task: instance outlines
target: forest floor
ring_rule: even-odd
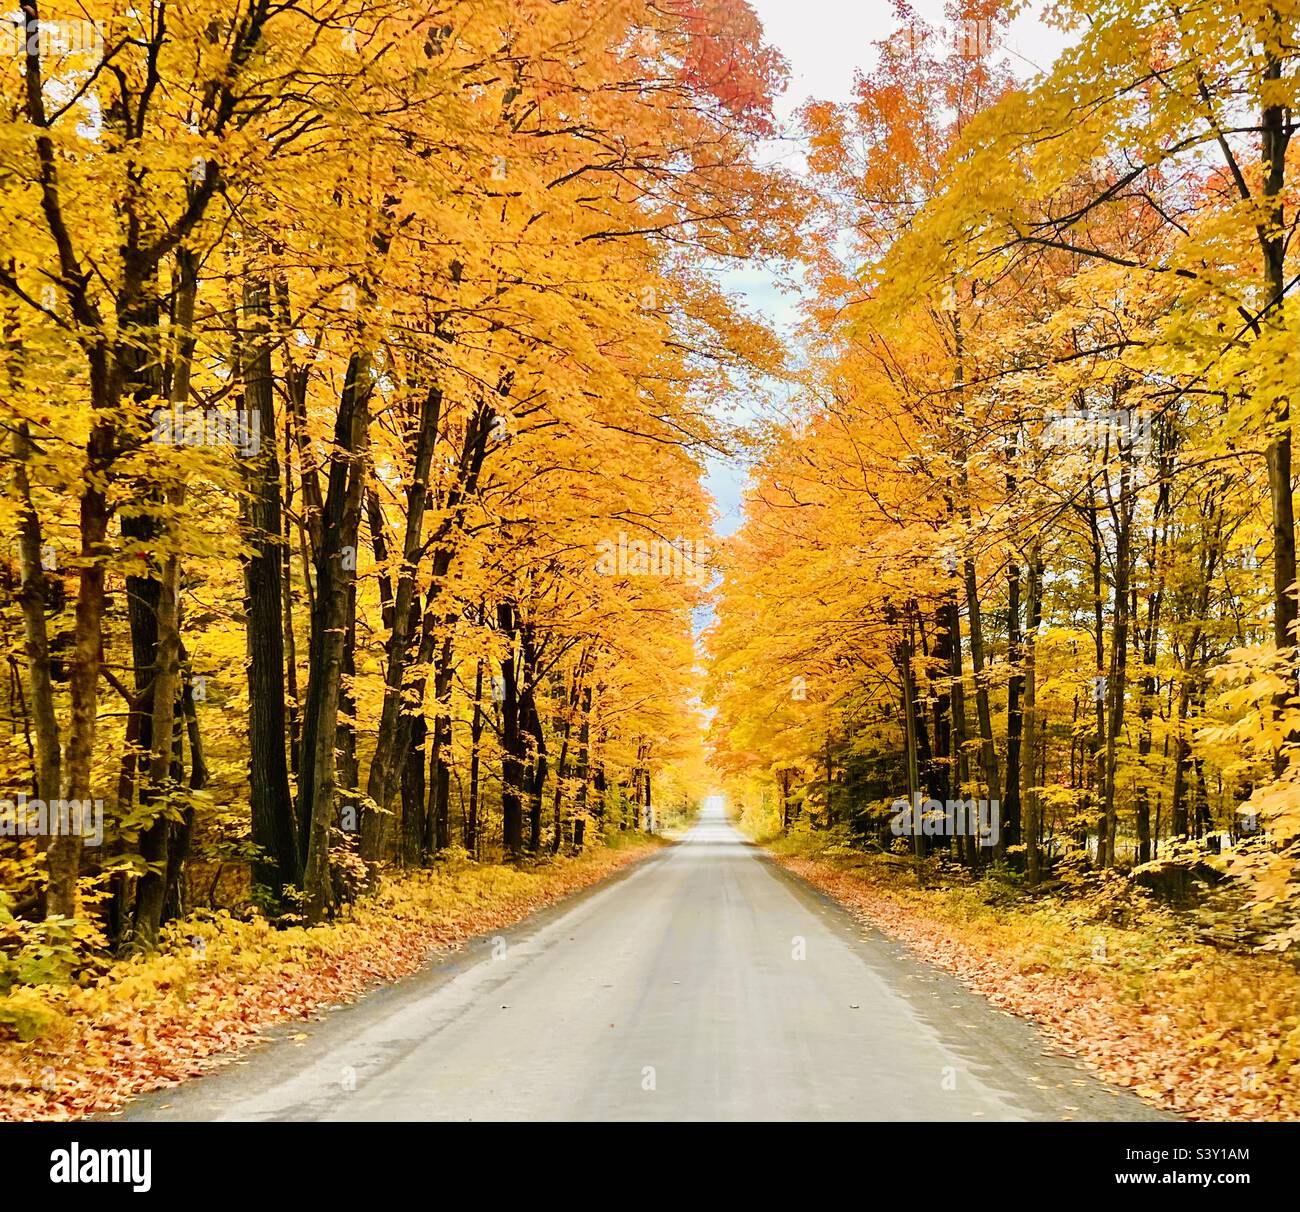
[[[1064,899],[1028,896],[1011,885],[931,870],[922,889],[911,861],[848,848],[840,834],[805,829],[765,842],[777,862],[853,911],[862,921],[901,942],[917,956],[953,974],[995,1006],[1033,1021],[1047,1036],[1109,1082],[1131,1089],[1151,1104],[1193,1119],[1217,1121],[1292,1121],[1300,1118],[1300,977],[1294,965],[1272,954],[1232,952],[1199,941],[1177,916],[1136,901],[1125,880]]]
[[[376,895],[349,907],[337,921],[319,927],[276,929],[263,918],[239,919],[225,912],[192,917],[170,928],[157,954],[115,961],[84,985],[19,987],[0,1000],[0,1120],[57,1120],[114,1110],[140,1093],[172,1084],[232,1062],[277,1023],[309,1019],[418,970],[434,956],[458,949],[470,938],[504,927],[604,879],[666,845],[660,838],[615,834],[612,845],[601,845],[575,857],[519,866],[451,860],[432,870],[386,880]]]

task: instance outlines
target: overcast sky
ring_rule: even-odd
[[[778,118],[788,122],[807,99],[842,101],[851,98],[855,70],[869,66],[874,57],[873,43],[888,35],[896,24],[893,4],[886,0],[749,0],[764,24],[767,41],[780,49],[790,64],[790,85],[776,106]],[[1038,17],[1045,5],[1032,0],[1026,12],[1014,22],[1002,46],[1014,71],[1027,78],[1048,67],[1066,41],[1060,32],[1045,26]],[[797,299],[778,290],[771,275],[758,266],[724,274],[725,285],[742,296],[745,303],[785,330],[796,316]],[[740,501],[744,483],[744,470],[728,460],[714,459],[709,463],[708,486],[718,504],[717,532],[731,534],[741,522]],[[920,19],[933,24],[942,20],[945,0],[912,0],[912,8]],[[799,159],[797,143],[773,145],[772,153],[797,166]]]

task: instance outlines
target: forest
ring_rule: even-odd
[[[1168,902],[1226,878],[1250,897],[1234,907],[1236,933],[1285,951],[1299,939],[1295,880],[1299,803],[1293,397],[1297,388],[1295,75],[1295,10],[1271,5],[1190,6],[1153,21],[1150,6],[1119,1],[1058,6],[1091,22],[1090,31],[1049,76],[1019,89],[993,54],[1005,8],[976,5],[954,41],[919,23],[899,27],[850,104],[808,106],[811,178],[826,226],[807,310],[809,360],[791,416],[763,435],[744,525],[727,551],[709,675],[721,767],[748,781],[752,805],[784,829],[800,819],[881,845],[970,866],[1006,863],[1033,886],[1081,869],[1127,873]],[[892,830],[892,804],[1000,804],[997,836]]]
[[[790,125],[776,116],[791,68],[747,0],[81,0],[25,3],[0,27],[3,385],[0,418],[0,1117],[60,1117],[115,1107],[289,1014],[308,1014],[416,970],[428,956],[669,850],[706,802],[727,801],[742,830],[836,896],[845,859],[917,916],[949,893],[990,907],[1140,928],[1147,955],[1176,935],[1216,988],[1250,987],[1232,1062],[1266,1074],[1265,1088],[1181,1105],[1172,1061],[1149,1099],[1191,1114],[1278,1118],[1300,1085],[1294,966],[1300,937],[1300,671],[1296,555],[1300,38],[1296,0],[1055,0],[1043,19],[1069,35],[1058,60],[1029,76],[1004,54],[1015,0],[952,0],[930,20],[896,0],[845,101],[808,99]],[[743,266],[765,266],[797,302],[798,326],[787,334],[727,282]],[[708,476],[720,460],[745,476],[739,528],[720,531]],[[1220,1070],[1236,1022],[1197,1020],[1195,1053]]]
[[[162,925],[192,909],[250,901],[320,922],[367,884],[377,863],[426,865],[447,848],[512,857],[584,847],[585,825],[623,827],[680,806],[691,767],[691,610],[700,588],[678,576],[595,574],[599,541],[682,544],[708,525],[694,452],[720,437],[702,401],[775,358],[764,333],[717,295],[699,262],[791,248],[782,197],[751,163],[777,61],[749,28],[682,7],[651,22],[640,4],[459,6],[415,15],[395,5],[252,3],[230,18],[228,4],[104,8],[98,56],[52,35],[7,64],[4,189],[13,240],[0,276],[6,299],[6,786],[37,801],[103,804],[102,845],[88,846],[75,828],[42,845],[6,838],[2,881],[15,918],[86,922],[109,946],[152,945]]]

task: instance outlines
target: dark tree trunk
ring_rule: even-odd
[[[19,516],[20,587],[18,596],[23,618],[24,643],[36,738],[36,754],[34,795],[48,802],[59,798],[62,755],[51,671],[47,625],[48,589],[42,559],[42,533],[32,499],[27,463],[34,451],[28,426],[24,421],[14,428],[12,480]]]
[[[320,546],[316,561],[316,591],[297,813],[305,838],[304,888],[306,916],[311,923],[321,921],[333,908],[329,858],[329,833],[334,811],[337,728],[347,626],[349,592],[355,577],[358,532],[365,484],[369,426],[370,362],[366,354],[355,352],[350,360],[336,420],[334,443],[329,460],[328,490],[323,509]]]
[[[260,434],[260,447],[253,457],[243,460],[246,494],[243,504],[244,539],[250,553],[244,561],[248,697],[248,762],[253,843],[261,855],[253,868],[253,882],[269,889],[277,901],[284,887],[298,884],[303,866],[294,821],[285,748],[286,736],[284,637],[290,630],[287,602],[282,597],[284,585],[280,475],[276,451],[276,428],[272,380],[269,288],[263,279],[247,278],[244,287],[244,306],[250,330],[244,372],[247,412]]]
[[[951,628],[952,619],[945,605],[941,604],[936,613],[936,633],[932,652],[933,666],[937,673],[932,682],[934,688],[933,699],[932,724],[934,740],[933,783],[935,798],[943,802],[951,799],[954,782],[952,711],[952,680],[950,674],[952,664],[954,643]]]
[[[1281,392],[1268,417],[1268,444],[1266,452],[1273,541],[1273,640],[1279,654],[1290,654],[1280,662],[1284,686],[1273,699],[1276,713],[1284,716],[1289,702],[1300,696],[1300,662],[1296,660],[1297,587],[1296,533],[1291,438],[1291,400]],[[1266,322],[1271,325],[1286,324],[1281,304],[1286,291],[1285,270],[1288,229],[1285,214],[1287,147],[1293,135],[1288,126],[1288,112],[1280,102],[1283,64],[1276,50],[1268,49],[1263,58],[1263,80],[1276,91],[1261,115],[1262,194],[1268,217],[1257,228],[1261,245],[1269,312]],[[1275,9],[1271,14],[1270,38],[1280,35],[1282,19]],[[1287,762],[1285,751],[1280,748],[1275,757],[1275,772],[1281,774]],[[1294,728],[1288,730],[1287,741],[1292,746],[1300,740]]]
[[[424,544],[423,522],[430,495],[430,474],[441,412],[442,392],[432,387],[423,401],[411,447],[414,470],[407,488],[406,524],[401,557],[393,599],[386,657],[385,691],[367,783],[367,796],[382,812],[365,814],[362,851],[366,858],[376,862],[384,856],[387,829],[385,812],[390,806],[404,765],[409,761],[411,725],[410,712],[403,696],[410,690],[404,684],[412,639],[418,620],[417,570]],[[377,500],[372,496],[372,520],[378,513]],[[422,831],[417,828],[415,835],[417,846]],[[407,824],[403,825],[405,835],[411,833]]]
[[[433,743],[430,767],[432,774],[432,800],[426,849],[437,853],[447,849],[451,843],[450,812],[450,793],[452,740],[452,711],[451,698],[453,682],[453,632],[455,616],[444,618],[445,633],[435,671],[435,715]]]
[[[470,733],[471,745],[469,783],[469,799],[466,823],[465,846],[471,857],[477,857],[479,841],[480,754],[480,745],[483,727],[482,696],[484,672],[484,663],[481,657],[476,660],[475,684]]]
[[[1036,771],[1035,754],[1040,730],[1037,711],[1037,642],[1042,612],[1043,563],[1036,549],[1030,552],[1028,572],[1026,635],[1024,639],[1024,674],[1023,697],[1024,736],[1023,785],[1021,798],[1025,816],[1023,832],[1026,845],[1027,879],[1032,887],[1040,881],[1042,867],[1040,843],[1042,829],[1040,796],[1035,787]]]
[[[541,848],[542,805],[546,778],[548,771],[548,763],[543,732],[531,691],[528,696],[528,710],[530,747],[534,755],[532,765],[532,776],[529,788],[528,810],[529,818],[529,836],[528,847],[531,853],[537,854]]]
[[[356,673],[355,655],[356,647],[356,582],[354,578],[347,591],[346,619],[342,659],[342,676],[339,695],[338,733],[336,742],[337,762],[336,781],[340,804],[354,813],[358,799],[359,775],[356,739],[356,705],[353,685]]]
[[[502,787],[503,843],[512,858],[521,857],[524,848],[522,795],[522,786],[526,749],[526,743],[522,726],[516,651],[517,627],[515,609],[511,603],[503,602],[498,607],[498,628],[507,641],[507,652],[501,662],[502,694]]]
[[[169,853],[163,915],[163,921],[170,921],[182,916],[193,907],[184,903],[182,892],[184,865],[189,856],[194,825],[194,809],[192,805],[185,810],[182,821],[175,826]],[[183,673],[180,707],[177,719],[177,732],[183,727],[185,739],[188,743],[190,772],[188,786],[193,791],[202,790],[209,778],[193,692],[192,679],[186,669]],[[179,755],[182,750],[179,735],[174,751]],[[174,773],[175,781],[179,782],[182,772],[178,768]],[[182,662],[188,661],[182,649]]]
[[[575,850],[580,851],[584,846],[588,803],[588,794],[590,763],[591,720],[593,701],[592,687],[588,683],[583,692],[581,722],[579,728],[577,767],[575,773],[578,783],[577,798],[574,816],[573,843]]]
[[[1112,633],[1110,665],[1107,676],[1107,726],[1104,755],[1103,803],[1099,833],[1099,866],[1112,866],[1116,863],[1117,801],[1117,748],[1124,717],[1129,635],[1129,589],[1131,577],[1132,525],[1133,509],[1131,445],[1121,449],[1120,500],[1110,504],[1117,542],[1114,569],[1114,600],[1112,610]]]
[[[412,716],[409,732],[409,742],[401,774],[402,832],[401,858],[404,865],[414,868],[426,861],[429,855],[426,824],[430,814],[427,807],[426,762],[426,750],[429,733],[427,718],[421,709]]]
[[[1011,673],[1008,683],[1007,768],[1002,807],[1002,823],[998,853],[1005,854],[1006,848],[1020,844],[1020,809],[1021,747],[1023,724],[1021,697],[1023,690],[1023,656],[1021,635],[1020,602],[1021,575],[1019,565],[1012,563],[1007,574],[1009,604],[1008,615],[1008,657]]]

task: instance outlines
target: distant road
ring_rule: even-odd
[[[769,862],[717,813],[706,814],[683,842],[596,889],[313,1023],[280,1029],[277,1038],[220,1072],[132,1103],[128,1119],[323,1120],[611,1120],[842,1119],[956,1121],[1166,1118],[1127,1093],[1110,1090],[1069,1059],[1045,1055],[1049,1047],[1029,1024],[994,1010],[947,975],[910,957],[898,944],[864,930],[849,914]]]

